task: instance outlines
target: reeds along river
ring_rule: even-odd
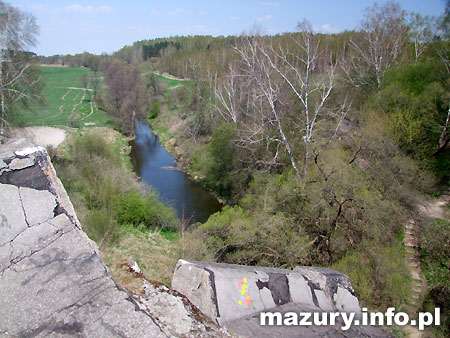
[[[163,169],[165,167],[174,167],[176,163],[175,158],[168,153],[162,146],[158,137],[152,133],[149,125],[145,122],[136,120],[136,139],[130,143],[132,147],[131,156],[135,172],[148,184],[154,188],[159,193],[161,200],[173,206],[176,210],[179,217],[183,217],[183,208],[184,210],[184,219],[190,219],[190,223],[199,222],[204,222],[208,219],[210,215],[220,210],[222,206],[214,197],[192,180],[184,173],[180,171]]]

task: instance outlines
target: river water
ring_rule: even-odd
[[[181,218],[184,210],[184,219],[191,219],[190,223],[199,222],[205,222],[211,214],[221,210],[222,205],[214,197],[192,180],[182,171],[162,169],[162,167],[173,167],[177,164],[175,158],[163,148],[158,137],[152,133],[150,127],[146,122],[136,121],[136,136],[135,140],[131,142],[132,149],[130,154],[135,171],[144,181],[155,189],[159,194],[162,200],[175,208],[179,217]]]

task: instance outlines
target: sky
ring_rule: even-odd
[[[85,51],[96,54],[114,52],[126,45],[132,45],[134,41],[163,37],[189,35],[238,35],[249,30],[256,25],[266,34],[274,34],[294,31],[298,22],[306,18],[310,21],[317,32],[334,33],[346,30],[357,29],[363,17],[364,10],[375,3],[375,0],[210,0],[165,0],[161,1],[147,0],[92,0],[88,1],[82,0],[2,0],[34,15],[40,28],[37,46],[32,50],[39,55],[74,54]],[[400,4],[404,10],[417,12],[423,15],[440,15],[444,12],[446,0],[399,0]],[[378,0],[379,5],[387,0]]]

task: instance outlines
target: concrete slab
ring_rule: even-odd
[[[40,191],[32,189],[25,187],[20,187],[19,192],[28,225],[32,226],[36,224],[44,222],[54,217],[54,210],[56,206],[56,199],[54,195],[48,191]]]
[[[287,275],[288,280],[290,288],[291,301],[295,303],[304,304],[308,306],[314,307],[315,306],[312,295],[311,290],[306,281],[301,274],[296,273],[292,272]]]
[[[339,287],[338,287],[337,291],[334,295],[334,302],[336,306],[337,310],[341,311],[342,312],[352,312],[361,313],[361,310],[358,299],[353,295],[346,289]]]
[[[20,170],[29,167],[33,166],[35,162],[33,158],[25,157],[27,158],[16,158],[12,160],[8,167],[9,170]]]
[[[20,232],[24,231],[27,227],[20,197],[16,186],[4,184],[0,184],[0,246],[13,240]]]

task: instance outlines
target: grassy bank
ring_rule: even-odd
[[[123,145],[124,140],[122,135],[109,129],[107,134],[101,127],[93,130],[83,130],[72,135],[65,146],[56,152],[53,158],[58,175],[62,181],[74,205],[84,230],[99,246],[102,257],[116,279],[120,284],[126,287],[128,282],[123,276],[123,268],[136,261],[144,273],[148,278],[170,283],[174,267],[180,255],[178,228],[179,224],[175,211],[160,202],[155,192],[140,184],[131,170],[125,165],[124,158],[126,154]]]

